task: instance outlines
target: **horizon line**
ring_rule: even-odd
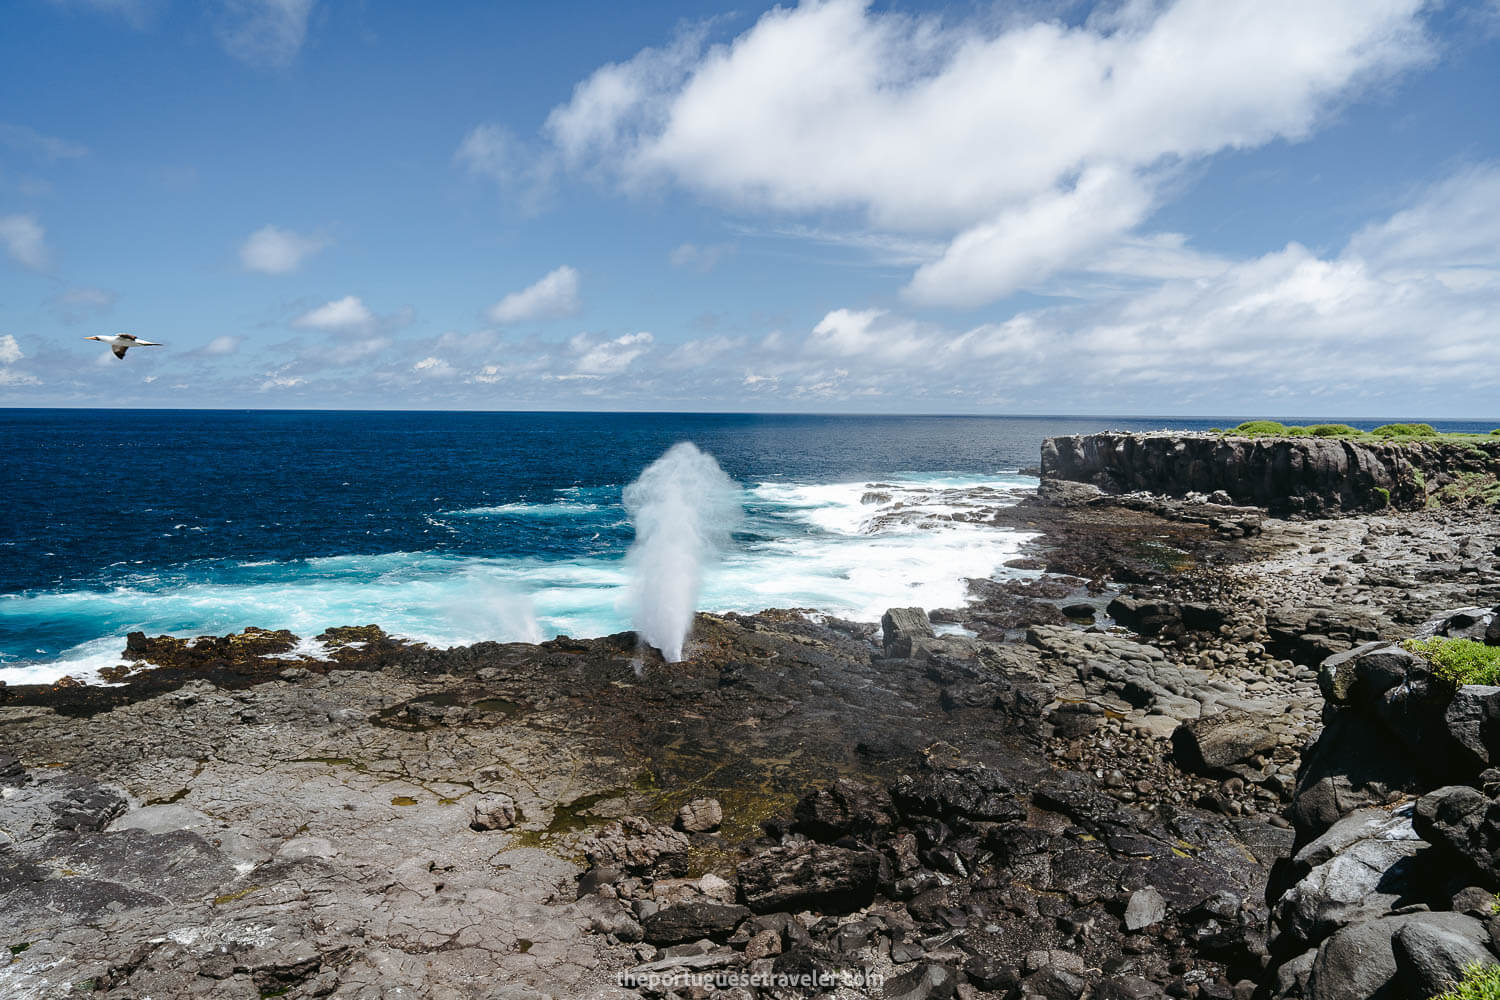
[[[1273,420],[1296,423],[1350,421],[1366,422],[1399,422],[1500,423],[1500,417],[1432,416],[1294,416],[1163,413],[1034,413],[917,411],[893,413],[888,412],[792,410],[663,410],[641,409],[520,409],[444,408],[440,409],[359,407],[270,407],[198,406],[156,407],[99,405],[39,406],[0,404],[0,411],[64,411],[265,413],[372,413],[536,415],[749,416],[846,417],[889,419],[924,417],[958,419],[1100,419],[1223,421]]]

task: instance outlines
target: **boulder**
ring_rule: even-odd
[[[645,941],[659,946],[708,939],[721,941],[731,935],[740,923],[752,915],[746,906],[702,900],[690,900],[660,909],[644,918],[642,925]]]
[[[881,859],[878,854],[813,843],[798,843],[770,849],[738,865],[741,898],[757,914],[778,910],[813,908],[829,912],[847,912],[869,903],[880,880]]]
[[[1233,710],[1227,710],[1218,714],[1185,722],[1173,734],[1174,757],[1179,766],[1190,772],[1205,774],[1221,771],[1254,755],[1275,748],[1278,740],[1268,725],[1270,719],[1263,715]]]
[[[1399,977],[1409,996],[1428,998],[1436,996],[1446,991],[1461,978],[1465,968],[1472,964],[1493,965],[1497,960],[1488,948],[1489,934],[1482,922],[1462,914],[1441,914],[1443,921],[1415,919],[1402,926],[1394,935],[1392,944]]]
[[[675,825],[682,830],[694,833],[704,833],[717,830],[723,821],[723,810],[718,800],[713,798],[699,798],[692,800],[680,808],[677,814]]]
[[[1500,644],[1500,607],[1497,607],[1494,611],[1490,622],[1485,632],[1484,641],[1489,645],[1495,646]]]
[[[1500,761],[1500,686],[1464,685],[1456,691],[1444,712],[1443,718],[1456,755],[1460,761],[1476,772]]]
[[[581,851],[591,864],[632,872],[653,872],[658,875],[671,874],[679,875],[686,874],[689,842],[685,834],[652,822],[644,817],[627,817],[607,825],[580,843]]]
[[[577,904],[579,910],[589,922],[590,928],[594,933],[613,935],[622,942],[637,942],[643,940],[643,928],[630,911],[620,901],[596,895],[587,895],[580,898]]]
[[[1421,797],[1416,804],[1413,821],[1415,831],[1465,870],[1477,872],[1489,884],[1500,883],[1500,810],[1500,805],[1473,787],[1458,785],[1439,788]]]
[[[1449,912],[1416,912],[1391,916],[1347,926],[1333,935],[1319,948],[1308,983],[1307,997],[1311,1000],[1398,1000],[1402,997],[1426,998],[1435,995],[1430,992],[1410,992],[1402,986],[1417,972],[1406,973],[1398,962],[1396,941],[1412,925],[1421,925],[1421,929],[1410,931],[1409,945],[1441,942],[1449,955],[1456,955],[1467,944],[1477,944],[1475,929],[1483,933],[1483,925],[1467,915]],[[1444,959],[1434,958],[1428,967],[1437,967]],[[1407,958],[1408,968],[1417,969],[1415,959]]]
[[[886,981],[882,995],[889,1000],[943,1000],[954,996],[958,984],[956,974],[946,966],[934,964],[921,964]]]
[[[1413,837],[1409,839],[1362,839],[1313,869],[1277,900],[1274,909],[1278,951],[1311,947],[1343,926],[1383,915],[1402,903],[1411,892],[1412,870],[1417,856],[1428,846]]]
[[[916,607],[887,609],[881,620],[885,655],[890,658],[908,658],[913,656],[913,640],[934,638],[935,634],[931,623],[924,609]]]
[[[1347,814],[1362,808],[1384,804],[1394,794],[1430,784],[1411,754],[1395,741],[1373,720],[1350,709],[1338,709],[1329,714],[1324,729],[1315,742],[1304,752],[1290,814],[1302,840],[1318,836]]]
[[[1128,899],[1123,918],[1126,930],[1130,932],[1135,932],[1159,923],[1165,918],[1167,910],[1165,900],[1155,888],[1149,886],[1132,893]]]
[[[502,794],[481,796],[473,805],[470,828],[477,831],[487,831],[508,829],[514,826],[517,816],[515,802],[510,796]]]
[[[893,803],[885,788],[840,777],[832,785],[809,793],[799,800],[794,810],[794,830],[817,840],[830,842],[848,835],[861,836],[889,829],[893,823]]]

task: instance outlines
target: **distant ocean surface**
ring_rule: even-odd
[[[872,482],[919,511],[962,509],[966,490],[987,485],[1004,492],[1035,485],[1017,470],[1035,465],[1045,436],[1102,430],[1203,429],[1236,421],[1167,419],[416,412],[0,410],[5,513],[0,520],[0,678],[14,684],[86,675],[118,661],[126,633],[220,634],[249,625],[289,629],[309,638],[332,625],[377,623],[392,632],[439,644],[601,635],[627,628],[624,557],[633,533],[620,501],[622,488],[671,445],[687,439],[711,454],[744,489],[746,517],[724,561],[708,573],[700,607],[719,611],[801,606],[872,621],[889,605],[949,606],[963,602],[964,577],[992,575],[1018,551],[1024,536],[960,523],[871,525],[874,509],[860,500]],[[1490,426],[1449,422],[1442,429],[1487,431]]]

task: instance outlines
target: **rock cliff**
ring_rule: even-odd
[[[1279,513],[1333,513],[1343,511],[1422,508],[1432,501],[1484,504],[1500,503],[1500,442],[1438,441],[1377,443],[1328,438],[1256,438],[1187,433],[1136,434],[1109,432],[1046,439],[1041,450],[1042,479],[1088,483],[1111,493],[1142,491],[1178,496],[1193,492],[1208,494],[1222,491],[1231,502],[1261,506]]]

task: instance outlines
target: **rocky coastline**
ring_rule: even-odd
[[[1459,472],[1373,450],[1340,460],[1315,441],[1216,444],[1105,435],[1047,442],[1041,489],[1020,504],[971,505],[963,517],[1036,534],[1009,581],[972,580],[964,607],[890,610],[881,623],[852,623],[801,610],[698,616],[688,660],[667,665],[629,635],[436,649],[390,637],[376,626],[329,628],[312,647],[289,633],[258,630],[196,640],[132,635],[109,685],[0,686],[0,981],[3,997],[759,997],[1332,998],[1434,996],[1471,961],[1500,962],[1500,688],[1450,684],[1399,642],[1417,634],[1465,635],[1500,644],[1500,509],[1484,504],[1429,507],[1407,488]]]

